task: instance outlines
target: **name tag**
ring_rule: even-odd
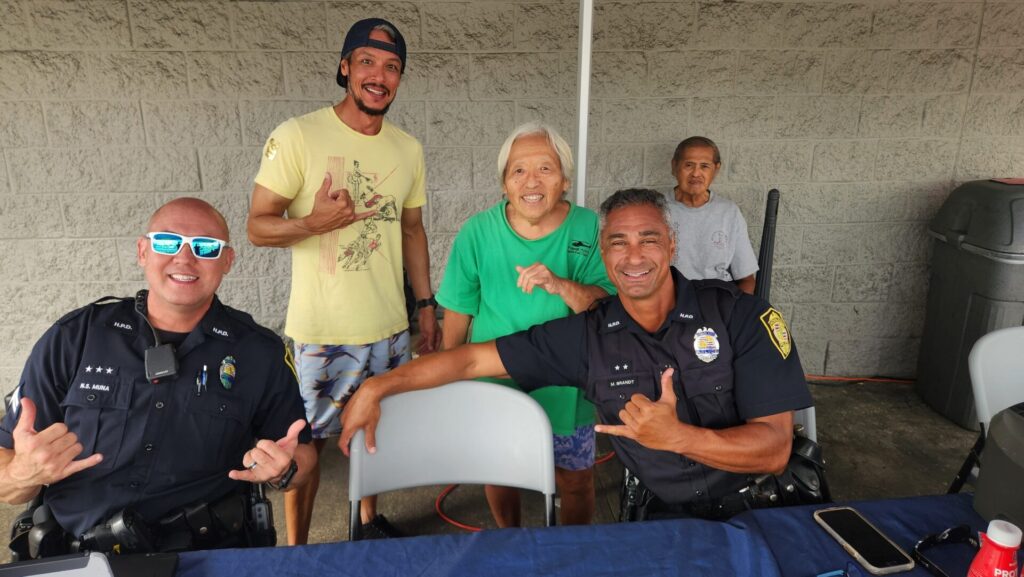
[[[80,382],[79,389],[86,390],[94,390],[98,391],[109,392],[111,389],[110,385],[96,383],[92,383]]]

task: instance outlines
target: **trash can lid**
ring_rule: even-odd
[[[928,227],[932,236],[952,245],[998,258],[1002,257],[1014,261],[1024,261],[1024,184],[1011,184],[1004,181],[988,180],[968,181],[952,191]]]

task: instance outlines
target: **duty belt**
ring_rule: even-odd
[[[647,520],[694,517],[711,520],[725,520],[743,511],[757,507],[749,491],[741,490],[710,501],[678,503],[667,503],[659,498],[643,484],[633,472],[625,468],[620,500],[619,522],[630,522]]]
[[[176,509],[154,524],[148,523],[130,507],[118,512],[107,521],[85,532],[75,548],[82,550],[113,552],[117,553],[170,552],[238,546],[245,546],[246,497],[240,491],[233,491],[212,502],[198,502]]]
[[[78,540],[66,532],[55,520],[47,505],[37,503],[18,518],[10,546],[13,560],[47,557],[85,550],[91,551],[120,553],[171,552],[232,547],[271,546],[277,544],[269,501],[264,494],[261,485],[247,485],[214,501],[194,503],[174,510],[156,523],[150,524],[131,508],[124,509],[111,516],[107,521],[88,530]]]
[[[708,501],[679,503],[675,504],[667,503],[652,494],[649,500],[643,507],[642,519],[652,520],[661,519],[693,517],[709,520],[726,520],[739,513],[753,508],[746,494],[737,492],[725,496],[721,498]]]

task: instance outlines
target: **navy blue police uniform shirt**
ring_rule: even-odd
[[[0,446],[12,449],[20,397],[31,398],[37,406],[36,431],[63,421],[85,447],[80,458],[101,452],[103,462],[47,487],[44,496],[62,527],[77,537],[125,507],[133,507],[149,522],[154,522],[175,508],[204,500],[213,501],[245,485],[227,478],[228,470],[241,469],[243,455],[259,439],[276,440],[284,436],[293,421],[306,418],[290,356],[278,335],[259,325],[247,314],[225,306],[217,298],[200,322],[176,348],[179,365],[178,376],[151,383],[145,377],[144,351],[153,344],[152,333],[134,307],[133,298],[102,304],[92,304],[68,314],[51,327],[34,347],[0,429]],[[308,424],[299,439],[307,444],[312,438]],[[201,384],[205,366],[206,385]]]
[[[600,423],[622,425],[618,415],[634,393],[656,401],[661,395],[660,375],[668,366],[674,368],[673,385],[678,400],[677,415],[682,422],[713,429],[731,428],[754,418],[805,408],[813,404],[794,343],[780,314],[765,301],[739,292],[735,285],[713,281],[689,281],[673,268],[672,272],[676,293],[675,307],[653,335],[638,325],[627,313],[617,295],[605,298],[589,311],[532,327],[528,330],[497,339],[496,346],[503,363],[512,378],[527,391],[556,382],[578,387],[596,405]],[[611,441],[620,459],[662,500],[669,503],[711,504],[749,484],[750,476],[718,470],[671,452],[648,449],[630,439],[612,436]]]

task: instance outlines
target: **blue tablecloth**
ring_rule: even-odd
[[[822,506],[806,506],[752,511],[737,516],[734,521],[746,524],[764,538],[783,575],[798,577],[806,576],[810,577],[836,569],[845,569],[849,563],[856,573],[867,575],[830,535],[818,526],[811,514]],[[875,501],[865,501],[835,504],[852,506],[909,554],[918,540],[927,535],[938,533],[955,525],[968,524],[977,530],[983,530],[987,524],[973,509],[971,494],[958,494]],[[950,576],[965,575],[975,552],[967,546],[947,545],[926,551],[927,556],[940,565]],[[915,577],[932,575],[923,569],[916,567],[913,571],[898,574]]]
[[[688,520],[567,527],[495,530],[472,534],[418,537],[379,541],[347,542],[296,547],[196,552],[181,555],[178,577],[247,576],[387,576],[392,575],[509,577],[545,576],[584,577],[652,575],[764,576],[811,577],[830,570],[845,568],[852,560],[830,536],[817,526],[811,515],[816,506],[759,510],[743,513],[728,523]],[[918,538],[965,522],[981,530],[985,523],[971,508],[970,495],[947,495],[852,504],[909,553]],[[939,551],[934,558],[963,575],[972,555],[966,548]],[[910,575],[928,575],[916,568]]]
[[[473,534],[417,537],[383,541],[348,542],[297,547],[199,552],[182,554],[179,565],[178,577],[241,576],[375,576],[406,575],[433,576],[525,577],[531,575],[584,577],[685,574],[698,576],[744,575],[772,577],[780,575],[769,549],[759,535],[742,525],[685,520],[642,523],[527,529],[492,530]]]

